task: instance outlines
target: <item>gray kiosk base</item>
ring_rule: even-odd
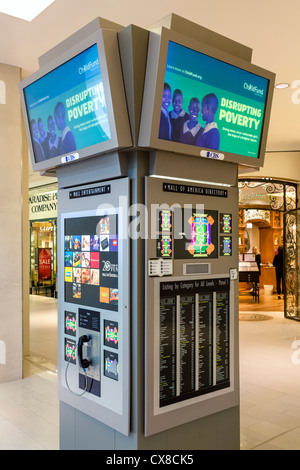
[[[126,436],[108,426],[65,403],[60,401],[60,450],[67,450],[192,450],[239,450],[240,442],[239,405],[233,407],[147,437],[145,437],[145,391],[144,376],[145,372],[144,355],[144,337],[145,319],[145,240],[139,238],[131,241],[131,361],[130,424],[130,434]],[[74,165],[70,174],[71,168],[58,170],[58,178],[60,187],[67,187],[72,179],[73,186],[86,180],[90,182],[92,173],[96,182],[100,175],[106,180],[112,178],[112,175],[119,177],[126,176],[130,178],[131,196],[131,204],[140,203],[145,204],[145,177],[157,171],[163,173],[163,157],[158,160],[144,152],[132,152],[127,155],[127,165],[123,164],[124,154],[119,159],[117,154],[113,157],[114,165],[102,169],[98,159],[93,159],[82,167]],[[196,166],[201,165],[203,176],[216,175],[212,168],[219,172],[216,162],[196,160]],[[220,180],[228,178],[233,186],[236,179],[236,168],[229,164],[224,166],[219,176]],[[238,333],[236,324],[235,331],[235,340],[238,345],[237,337]],[[178,169],[175,163],[171,171],[176,173]],[[236,356],[234,362],[238,368],[238,361]],[[238,380],[238,371],[235,376]],[[235,356],[239,354],[236,350]]]

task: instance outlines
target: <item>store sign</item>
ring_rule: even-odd
[[[39,251],[39,265],[38,263],[39,269],[39,280],[43,280],[43,281],[47,280],[51,280],[51,249],[47,248],[40,248]]]
[[[52,218],[57,218],[57,191],[51,191],[42,193],[32,190],[29,195],[29,220],[38,220]]]

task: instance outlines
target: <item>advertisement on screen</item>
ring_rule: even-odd
[[[165,73],[159,132],[159,139],[190,145],[219,152],[228,152],[244,156],[255,158],[259,157],[260,146],[269,84],[269,80],[171,41],[169,41],[166,67]]]
[[[39,79],[25,88],[24,92],[34,154],[36,163],[63,155],[72,153],[100,142],[104,142],[111,139],[111,135],[108,118],[101,71],[97,45],[95,44]]]

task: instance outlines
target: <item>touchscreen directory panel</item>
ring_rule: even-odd
[[[99,308],[101,307],[113,311],[118,311],[118,214],[111,214],[102,216],[82,217],[65,219],[64,253],[65,265],[64,269],[65,271],[65,301],[67,302]]]

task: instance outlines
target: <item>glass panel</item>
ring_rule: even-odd
[[[290,211],[291,210],[296,209],[297,203],[297,198],[296,187],[291,185],[286,185],[285,192],[286,193],[285,197],[286,207],[286,211]]]
[[[300,285],[299,278],[299,254],[300,226],[299,221],[300,213],[299,209],[285,213],[285,240],[284,261],[285,273],[284,271],[285,285],[285,317],[299,321],[300,321],[300,293],[299,289]]]

